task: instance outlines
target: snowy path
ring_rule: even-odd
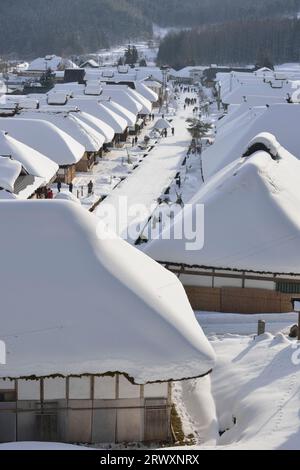
[[[157,205],[157,200],[169,186],[181,167],[182,162],[186,155],[191,139],[190,135],[187,129],[186,120],[192,113],[191,107],[184,111],[181,105],[176,116],[174,116],[171,124],[175,129],[175,135],[161,139],[160,143],[154,148],[144,160],[142,164],[121,184],[108,196],[104,203],[99,206],[95,213],[101,218],[105,212],[103,205],[109,209],[114,208],[117,222],[117,227],[114,220],[105,221],[108,228],[116,231],[118,235],[132,243],[134,243],[142,232],[149,218]],[[128,217],[124,217],[124,204],[126,203],[127,210],[133,211]]]

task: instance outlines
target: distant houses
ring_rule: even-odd
[[[94,61],[88,61],[83,68],[78,68],[72,61],[53,55],[49,55],[43,58],[38,58],[19,72],[18,83],[26,85],[26,95],[15,93],[11,96],[7,95],[0,105],[0,118],[15,118],[19,124],[8,123],[4,128],[14,129],[15,135],[25,143],[35,149],[42,148],[44,153],[60,166],[56,179],[68,184],[72,182],[77,171],[88,172],[103,154],[113,146],[122,147],[130,137],[135,135],[144,127],[147,117],[151,112],[159,97],[154,90],[146,86],[147,72],[132,74],[129,69],[123,70],[117,68],[112,72],[96,67]],[[45,123],[48,123],[48,137],[43,141],[32,129],[33,123],[40,127],[38,121],[44,123],[43,132],[45,132]],[[45,88],[38,80],[50,71],[54,74],[55,86]],[[48,147],[51,133],[54,140],[57,136],[61,146],[65,139],[64,151],[58,151],[57,145]],[[25,126],[30,130],[29,135],[21,129],[26,119],[32,123]],[[112,80],[119,74],[122,79]],[[152,74],[158,69],[151,69]]]
[[[34,60],[30,63],[25,71],[25,74],[34,76],[35,75],[39,76],[40,73],[49,70],[53,72],[63,70],[70,68],[78,68],[71,60],[62,58],[62,57],[54,55],[46,55],[45,57],[41,57]]]
[[[1,337],[7,344],[7,364],[0,367],[0,442],[17,441],[42,441],[87,443],[116,442],[172,442],[171,419],[172,395],[172,381],[208,375],[215,365],[215,354],[199,326],[182,287],[176,277],[124,242],[103,232],[96,218],[76,204],[62,201],[0,203],[1,230],[0,235],[1,272],[0,277],[2,313],[1,318]]]

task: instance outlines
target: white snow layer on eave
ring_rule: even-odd
[[[21,117],[17,116],[13,118],[0,118],[0,127],[9,133],[13,137],[43,154],[52,160],[60,166],[76,164],[84,156],[85,148],[68,134],[50,122],[44,120],[27,118],[28,114],[22,114]]]
[[[299,212],[300,200],[300,190],[299,183],[300,163],[297,159],[282,148],[279,149],[279,161],[274,161],[266,151],[260,151],[249,157],[236,160],[212,177],[198,192],[184,212],[175,219],[174,226],[178,229],[184,221],[184,226],[190,226],[191,220],[195,220],[198,204],[204,204],[205,217],[204,226],[204,249],[188,250],[185,239],[154,240],[145,250],[153,259],[190,265],[261,272],[296,274],[300,273],[300,216]]]
[[[0,155],[0,187],[12,193],[14,192],[14,185],[22,170],[22,166],[20,162],[13,160],[9,157],[4,157]]]
[[[205,151],[202,156],[203,168],[205,179],[211,176],[225,166],[238,158],[243,150],[252,139],[259,133],[264,132],[268,132],[274,135],[281,145],[300,160],[300,136],[299,131],[300,109],[300,105],[286,104],[274,104],[267,108],[262,108],[254,107],[246,113],[236,117],[236,118],[223,127],[217,135],[214,145]]]
[[[43,178],[47,184],[54,177],[58,170],[58,165],[44,155],[39,152],[6,134],[0,132],[0,155],[9,155],[13,158],[21,163],[23,167],[30,175]]]
[[[208,373],[215,365],[215,355],[197,322],[182,286],[176,277],[122,240],[103,231],[96,218],[76,204],[60,201],[0,202],[0,248],[1,260],[0,285],[2,309],[0,314],[1,338],[7,343],[7,364],[0,368],[0,377],[45,376],[56,374],[68,375],[97,374],[118,371],[132,376],[137,384],[155,381],[178,380]],[[40,276],[41,259],[47,268]],[[11,296],[12,284],[17,295]],[[51,299],[55,301],[56,309]]]

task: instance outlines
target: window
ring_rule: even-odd
[[[35,400],[40,401],[40,381],[38,380],[18,380],[18,400]]]
[[[16,400],[16,390],[1,390],[0,388],[0,402],[15,402]]]
[[[70,378],[69,381],[69,398],[72,399],[91,399],[91,384],[90,377],[84,377],[80,378]]]
[[[276,283],[276,291],[279,292],[289,294],[300,294],[300,283],[292,282],[280,281]]]

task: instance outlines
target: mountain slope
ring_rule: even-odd
[[[147,0],[0,0],[0,55],[14,54],[24,57],[31,57],[48,53],[65,54],[78,54],[95,51],[100,48],[131,40],[152,37],[152,24],[156,23],[161,26],[190,26],[194,27],[244,19],[254,19],[272,16],[292,15],[300,10],[300,0]]]

